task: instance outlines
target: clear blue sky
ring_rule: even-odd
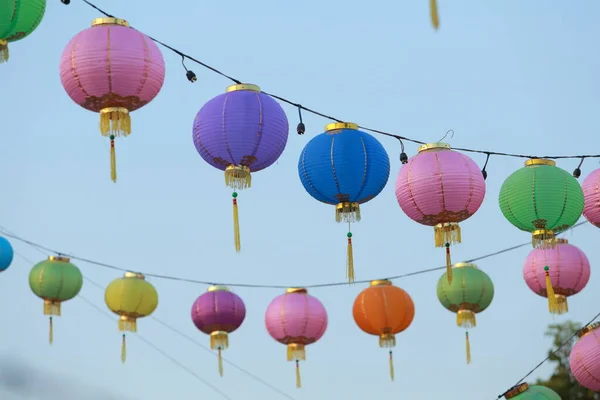
[[[432,142],[454,128],[453,146],[533,154],[597,153],[600,58],[597,51],[599,3],[594,0],[529,2],[516,0],[440,1],[441,29],[437,34],[430,27],[427,1],[255,1],[165,2],[97,0],[98,5],[142,30],[246,82],[342,119]],[[164,50],[168,73],[163,91],[153,103],[133,114],[133,135],[118,142],[119,183],[109,181],[108,142],[98,131],[98,116],[73,104],[61,86],[57,68],[64,45],[100,14],[76,0],[68,7],[51,0],[43,23],[32,36],[11,46],[11,62],[0,66],[3,78],[0,105],[2,120],[0,226],[58,250],[136,270],[214,281],[295,285],[344,280],[346,228],[335,223],[333,208],[316,202],[301,188],[296,167],[300,150],[314,134],[321,133],[326,120],[305,114],[306,136],[295,135],[297,111],[286,106],[292,130],[286,151],[276,165],[254,176],[252,189],[239,194],[243,249],[237,256],[232,246],[230,190],[224,187],[223,174],[204,163],[193,147],[191,130],[194,117],[201,106],[230,82],[189,62],[199,81],[190,85],[177,56]],[[550,321],[545,301],[528,290],[520,272],[528,247],[477,263],[493,279],[497,294],[491,307],[478,317],[478,327],[471,332],[473,365],[464,365],[464,332],[455,325],[455,316],[441,307],[435,296],[438,271],[397,281],[416,301],[416,317],[411,327],[396,339],[396,383],[389,383],[386,351],[353,324],[351,304],[363,286],[313,289],[329,311],[330,326],[322,341],[308,348],[308,361],[302,365],[304,388],[295,390],[293,365],[285,360],[285,347],[271,340],[264,327],[264,309],[280,290],[238,289],[248,308],[247,321],[233,336],[225,357],[300,400],[388,398],[467,400],[494,399],[544,357],[551,342],[542,335]],[[0,355],[8,363],[34,369],[38,385],[54,393],[50,381],[66,386],[101,387],[119,400],[222,399],[216,393],[135,337],[130,338],[128,364],[119,361],[120,337],[115,324],[79,298],[64,305],[63,316],[56,321],[55,346],[47,345],[47,320],[42,314],[42,302],[30,293],[26,277],[31,266],[17,257],[12,269],[0,276],[2,328]],[[381,138],[392,160],[392,173],[386,190],[363,207],[363,220],[354,228],[356,279],[385,277],[443,265],[443,250],[433,248],[433,231],[410,221],[401,211],[393,194],[400,147],[395,139]],[[277,400],[283,397],[229,366],[219,379],[215,357],[149,319],[139,322],[139,333],[236,400]],[[454,249],[455,262],[530,240],[503,219],[496,201],[501,182],[524,161],[493,157],[489,163],[488,194],[479,213],[463,225],[463,243]],[[206,287],[153,279],[161,298],[155,316],[208,346],[208,338],[195,330],[189,315],[191,303]],[[595,314],[600,279],[595,271],[586,290],[570,300],[570,318],[584,323]],[[566,236],[588,254],[593,268],[600,263],[596,229],[586,224]],[[121,274],[80,262],[83,275],[104,286]],[[103,309],[103,291],[86,282],[80,294]],[[44,255],[17,241],[15,249],[29,259],[40,261]],[[591,159],[583,165],[583,176],[600,165]],[[557,165],[571,171],[578,162],[565,160]],[[77,387],[58,398],[79,398]],[[549,375],[552,367],[544,366],[533,377]],[[407,144],[407,152],[413,155],[417,146]],[[485,157],[473,156],[481,166]]]

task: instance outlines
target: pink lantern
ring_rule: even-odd
[[[401,168],[396,181],[396,197],[401,208],[408,217],[421,224],[434,227],[435,247],[446,247],[446,261],[448,282],[452,281],[452,264],[450,254],[450,245],[461,242],[461,231],[458,224],[472,216],[480,207],[485,197],[486,187],[483,175],[476,163],[464,154],[452,151],[449,145],[444,143],[430,143],[419,147],[418,154],[410,158]]]
[[[527,257],[523,269],[523,276],[527,285],[532,291],[540,296],[548,298],[550,311],[554,314],[562,314],[568,312],[568,306],[567,297],[579,293],[587,284],[590,278],[590,263],[585,254],[577,247],[571,244],[565,239],[556,239],[556,247],[547,249],[537,248],[531,251]],[[554,296],[549,296],[549,292]]]
[[[286,290],[286,293],[277,297],[271,302],[266,311],[265,320],[267,330],[273,339],[287,346],[287,360],[296,362],[296,384],[299,389],[301,385],[299,362],[306,359],[305,346],[317,342],[325,333],[328,322],[327,312],[321,302],[316,298],[308,294],[305,288],[291,288]]]
[[[71,99],[82,107],[90,111],[100,113],[100,130],[102,135],[111,138],[111,179],[116,183],[116,161],[114,139],[118,136],[128,136],[131,132],[130,113],[144,106],[154,99],[162,88],[165,76],[165,63],[159,48],[149,37],[130,27],[127,21],[115,18],[96,18],[92,23],[92,27],[84,30],[73,37],[64,50],[60,62],[60,77],[64,88]]]
[[[593,225],[600,228],[600,169],[596,169],[591,174],[587,176],[582,185],[585,202],[583,212],[583,216]]]
[[[572,374],[580,385],[596,392],[600,391],[600,321],[587,326],[578,332],[579,338],[571,350],[569,361]]]

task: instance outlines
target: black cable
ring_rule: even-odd
[[[501,152],[464,148],[452,148],[455,150],[472,153],[476,153],[490,155],[518,158],[568,159],[600,158],[600,154],[592,155],[574,155],[540,156]],[[183,58],[191,61],[228,79],[237,84],[241,84],[242,82],[199,60],[159,40],[147,35],[150,39]],[[272,94],[262,91],[265,94],[290,105],[318,116],[337,122],[343,122],[343,121],[326,114],[304,106],[298,103],[277,95]],[[418,140],[359,125],[359,128],[374,133],[418,144],[425,144],[425,142]],[[81,0],[86,4],[107,17],[114,18],[114,16],[108,13],[89,1],[87,0]]]
[[[210,281],[205,281],[166,275],[147,273],[140,271],[146,276],[161,279],[206,285],[209,286],[217,284],[233,287],[255,288],[284,289],[291,287],[295,287],[298,285],[276,285],[256,284],[230,283]],[[0,233],[5,236],[22,242],[34,247],[54,254],[67,256],[72,259],[81,261],[89,264],[123,272],[129,272],[130,270],[121,268],[108,264],[81,257],[66,253],[60,252],[39,244],[23,238],[10,232],[0,225]],[[464,261],[470,263],[492,257],[527,246],[531,246],[531,241],[506,248]],[[394,280],[422,274],[446,269],[446,266],[438,267],[420,270],[404,274],[387,277],[384,279]],[[306,285],[301,286],[305,288],[322,288],[327,287],[348,286],[348,281],[338,282]],[[373,279],[361,280],[352,283],[359,284],[370,283]],[[581,221],[570,228],[574,229],[582,225],[587,223],[587,221]]]

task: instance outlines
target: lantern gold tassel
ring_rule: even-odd
[[[54,302],[49,300],[45,300],[44,303],[44,315],[57,316],[61,316],[61,303],[59,302]]]
[[[468,330],[466,333],[466,360],[467,364],[471,364],[471,352],[469,336]]]
[[[9,54],[8,43],[6,40],[0,39],[0,63],[4,63],[8,61],[9,59]]]
[[[287,345],[287,361],[301,360],[302,361],[306,360],[305,346],[301,344],[296,344],[292,343]]]
[[[131,121],[129,112],[126,108],[120,107],[108,107],[100,110],[100,130],[103,136],[107,136],[111,135],[118,136],[128,136],[131,132]]]
[[[118,326],[120,331],[138,332],[137,331],[137,324],[136,319],[125,315],[122,315],[119,320]]]
[[[122,336],[121,356],[121,360],[123,364],[126,362],[126,354],[127,356],[126,349],[126,336],[124,333]]]
[[[558,304],[554,290],[550,278],[549,267],[545,265],[544,269],[545,273],[545,279],[547,296],[548,300],[549,312],[552,314],[559,314],[559,309]]]
[[[225,184],[235,190],[240,190],[252,187],[251,186],[251,172],[249,167],[240,165],[229,165],[225,170]]]
[[[349,283],[353,283],[355,279],[354,268],[353,257],[352,234],[351,232],[348,232],[347,237],[347,272],[347,278]]]
[[[564,314],[568,312],[569,311],[567,298],[563,295],[559,295],[555,294],[555,295],[557,302],[557,313],[560,314]]]
[[[51,316],[49,319],[49,344],[52,345],[53,343],[53,319]]]
[[[393,357],[393,353],[390,349],[389,354],[389,363],[390,375],[391,381],[394,381],[395,373],[394,368]]]
[[[437,0],[430,0],[430,6],[431,22],[433,26],[436,31],[439,27],[439,18],[438,11]]]
[[[224,331],[213,331],[210,336],[210,345],[211,349],[218,351],[218,368],[220,376],[223,376],[223,366],[222,351],[229,347],[228,333]]]
[[[114,139],[114,135],[110,135],[110,154],[111,176],[111,180],[116,183],[117,178],[116,165],[116,155]]]
[[[296,386],[297,388],[301,388],[301,378],[299,361],[300,360],[296,360]]]
[[[234,237],[234,241],[235,249],[236,253],[239,253],[241,249],[240,228],[239,225],[239,216],[237,200],[237,196],[238,196],[237,192],[233,192],[232,197],[233,195],[233,219]]]
[[[475,313],[469,310],[460,309],[457,313],[457,326],[467,329],[470,329],[476,327],[476,318]]]
[[[446,264],[447,274],[446,272],[448,283],[451,284],[452,282],[452,266],[450,248],[450,244],[446,242]]]
[[[219,374],[222,378],[223,376],[223,366],[222,351],[220,347],[218,350],[218,368]]]
[[[434,228],[434,233],[435,247],[444,247],[446,243],[453,244],[457,244],[461,243],[462,239],[461,234],[461,230],[460,226],[456,223],[439,223]]]

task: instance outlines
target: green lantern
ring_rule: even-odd
[[[8,61],[9,56],[8,47],[8,43],[17,41],[24,38],[33,32],[39,25],[45,13],[46,5],[46,0],[0,0],[0,63]]]
[[[522,383],[514,387],[510,390],[504,395],[505,399],[524,400],[561,400],[561,397],[557,393],[550,389],[544,386],[530,386],[526,383]]]
[[[532,247],[554,247],[556,234],[566,230],[577,222],[582,213],[584,205],[584,195],[581,187],[575,178],[568,172],[557,167],[554,161],[545,159],[530,159],[525,162],[525,167],[516,171],[505,180],[500,190],[499,199],[500,208],[505,218],[518,229],[532,233]]]
[[[476,327],[476,319],[475,314],[482,312],[490,306],[494,296],[494,286],[489,276],[485,273],[477,268],[476,264],[468,263],[458,263],[453,266],[453,278],[451,283],[448,282],[447,274],[445,272],[440,278],[437,285],[437,296],[442,306],[452,312],[457,314],[457,325],[466,329],[466,342],[467,364],[471,364],[471,357],[469,335],[468,329]]]
[[[31,289],[34,294],[44,300],[44,315],[48,315],[50,323],[49,341],[51,345],[53,341],[53,316],[61,316],[61,303],[70,300],[77,296],[82,287],[83,281],[83,277],[78,267],[70,263],[70,259],[62,256],[51,256],[46,260],[35,265],[30,272],[29,277],[29,284]]]

